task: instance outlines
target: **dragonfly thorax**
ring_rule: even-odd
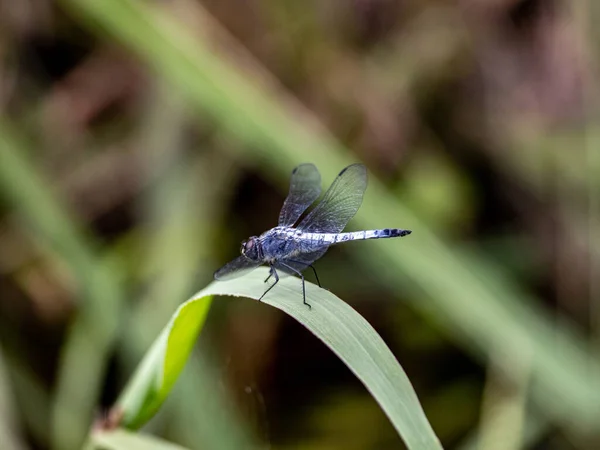
[[[259,239],[255,236],[251,236],[248,240],[242,242],[240,251],[242,255],[249,259],[253,261],[260,261],[262,258]]]

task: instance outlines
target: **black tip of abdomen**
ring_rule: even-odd
[[[376,230],[375,236],[373,237],[378,238],[385,238],[402,237],[411,234],[412,230],[396,229],[382,229],[380,230]]]

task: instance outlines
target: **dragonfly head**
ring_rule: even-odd
[[[257,237],[253,236],[247,240],[242,242],[240,251],[242,255],[251,260],[256,261],[260,260],[260,252],[259,247],[260,245]]]

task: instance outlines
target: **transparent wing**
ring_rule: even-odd
[[[249,260],[249,259],[242,255],[231,261],[221,268],[215,272],[214,277],[217,280],[227,280],[241,276],[258,267],[262,263]]]
[[[361,164],[353,164],[342,170],[325,194],[321,201],[300,223],[297,228],[303,231],[309,232],[338,233],[342,231],[350,219],[355,215],[361,204],[367,184],[367,174],[365,166]]]
[[[317,168],[312,164],[302,164],[295,168],[292,173],[289,193],[280,212],[279,221],[279,226],[293,226],[298,220],[303,213],[318,197],[321,191],[321,178]]]

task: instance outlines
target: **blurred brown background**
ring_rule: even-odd
[[[359,0],[299,1],[181,0],[146,2],[157,20],[177,25],[166,30],[187,35],[207,57],[194,69],[209,76],[185,79],[185,61],[172,55],[194,49],[165,46],[137,22],[118,28],[128,2],[0,0],[0,445],[1,449],[76,448],[93,420],[110,407],[143,354],[178,305],[212,280],[212,272],[239,252],[239,241],[275,225],[293,165],[307,161],[318,164],[326,186],[340,169],[339,160],[365,162],[374,189],[366,192],[364,213],[378,226],[413,229],[411,237],[381,243],[392,253],[412,252],[436,262],[436,246],[455,262],[483,269],[470,274],[483,288],[440,264],[414,274],[400,266],[376,264],[379,248],[367,241],[333,249],[316,265],[323,284],[362,313],[389,344],[411,380],[428,417],[446,449],[592,449],[600,447],[600,406],[583,389],[589,375],[598,384],[595,362],[600,352],[599,258],[600,252],[600,171],[596,69],[598,2],[546,0]],[[146,430],[192,448],[227,448],[228,420],[256,445],[276,449],[396,449],[404,446],[382,411],[351,372],[303,327],[273,308],[243,299],[216,300],[195,353],[171,399]],[[297,123],[307,140],[282,147],[278,117],[248,96],[222,89],[229,83],[256,85],[280,114]],[[415,215],[391,224],[388,212],[375,209],[381,192]],[[547,353],[497,343],[523,332],[547,347]],[[309,145],[327,129],[336,143],[319,149]],[[230,406],[226,417],[210,407],[215,395]],[[488,318],[485,325],[470,314],[471,305]],[[448,276],[460,286],[451,294],[444,286]],[[553,392],[564,392],[569,401],[564,404]],[[580,401],[561,385],[582,393]],[[532,308],[526,317],[515,304]],[[265,141],[249,139],[257,129]],[[364,222],[351,222],[350,229],[364,228]],[[550,373],[554,363],[566,373]],[[244,120],[242,109],[256,115]]]

